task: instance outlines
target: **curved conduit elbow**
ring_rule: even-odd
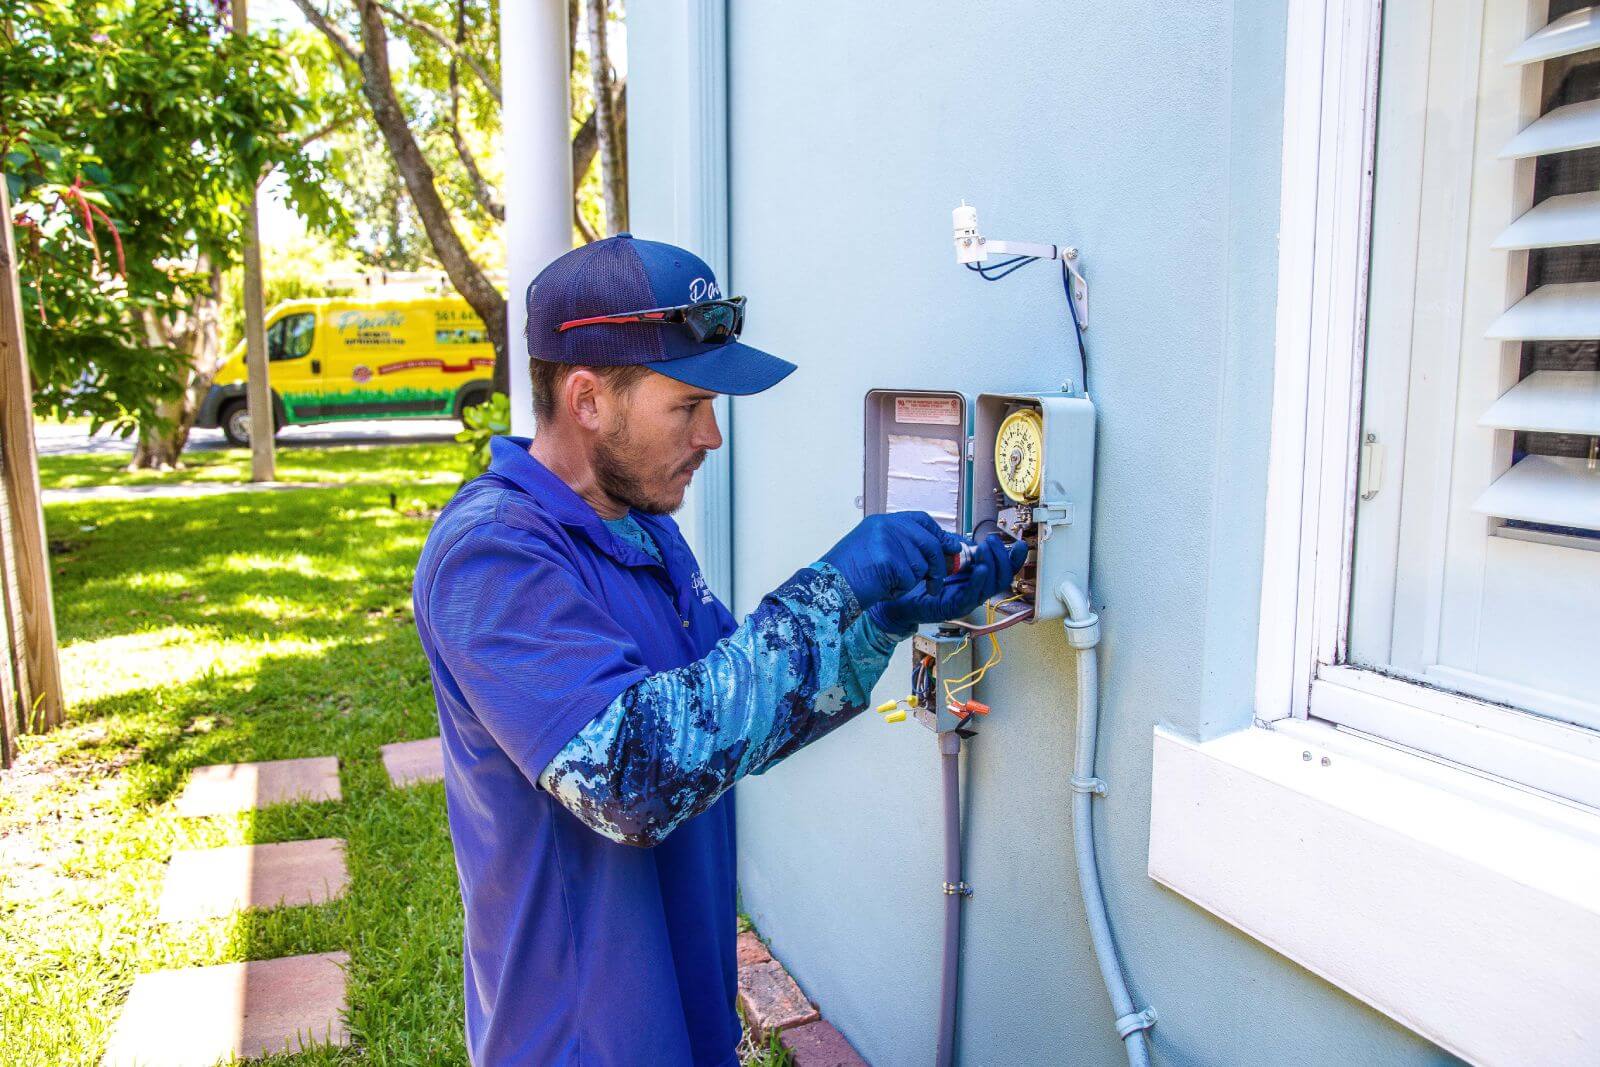
[[[1105,783],[1095,776],[1098,717],[1098,663],[1099,621],[1084,590],[1068,579],[1057,590],[1057,596],[1065,608],[1064,629],[1069,644],[1076,653],[1077,724],[1074,768],[1071,785],[1074,792],[1072,818],[1077,871],[1095,953],[1116,1017],[1116,1028],[1125,1045],[1128,1062],[1135,1067],[1148,1067],[1150,1058],[1143,1032],[1155,1024],[1155,1009],[1137,1010],[1118,959],[1101,886],[1093,825],[1093,798],[1106,792]]]

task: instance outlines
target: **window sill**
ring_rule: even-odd
[[[1283,719],[1198,744],[1157,727],[1155,735],[1149,876],[1451,1052],[1476,1063],[1584,1063],[1600,1045],[1600,815],[1316,723]]]
[[[1600,732],[1355,667],[1322,665],[1311,688],[1310,716],[1380,737],[1416,752],[1430,754],[1508,781],[1534,784],[1544,791],[1600,811]]]

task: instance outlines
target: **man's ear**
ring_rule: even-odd
[[[604,421],[600,408],[603,384],[599,377],[589,370],[580,368],[569,373],[564,386],[563,397],[567,412],[579,426],[591,431],[602,430]]]

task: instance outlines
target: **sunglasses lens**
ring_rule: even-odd
[[[697,305],[687,310],[685,320],[698,341],[717,343],[725,342],[738,336],[742,318],[741,309],[730,302],[720,302]]]

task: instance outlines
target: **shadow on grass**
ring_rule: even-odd
[[[292,443],[286,439],[278,443],[277,476],[280,481],[345,481],[404,486],[423,475],[458,475],[466,454],[460,444],[434,439],[394,439],[382,445],[333,445],[316,442]],[[128,453],[54,454],[39,457],[41,488],[46,489],[117,485],[138,486],[198,482],[249,481],[250,457],[248,450],[231,448],[185,452],[181,469],[163,471],[127,470]]]
[[[94,505],[87,503],[50,508],[49,533],[68,548],[54,559],[60,633],[63,644],[140,632],[155,622],[246,637],[291,630],[310,639],[344,631],[351,613],[393,607],[397,593],[405,596],[427,524],[388,508],[388,494],[369,487]],[[423,496],[438,505],[449,496],[434,489]]]

